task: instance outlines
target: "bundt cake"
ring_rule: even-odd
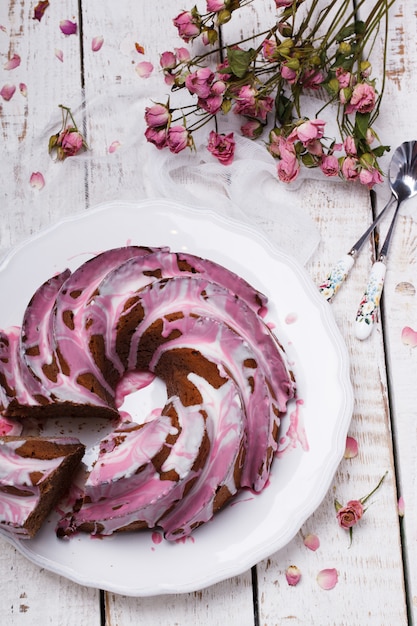
[[[34,537],[53,508],[67,493],[86,448],[78,439],[70,437],[48,438],[12,436],[0,437],[0,528],[7,531],[20,538],[26,539]]]
[[[14,328],[0,334],[0,407],[7,419],[32,415],[103,416],[118,417],[128,375],[142,373],[136,381],[137,388],[157,377],[166,385],[167,399],[164,407],[137,423],[121,423],[100,443],[97,458],[89,474],[82,497],[59,524],[58,536],[69,536],[79,530],[102,535],[140,528],[161,527],[167,539],[181,538],[206,521],[244,486],[260,492],[267,482],[277,445],[280,419],[295,391],[295,383],[282,347],[264,320],[267,310],[267,298],[239,276],[217,263],[186,253],[175,253],[166,248],[131,247],[109,250],[89,260],[72,273],[67,270],[48,280],[36,291],[25,312],[21,330]]]

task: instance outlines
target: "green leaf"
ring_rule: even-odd
[[[246,51],[238,49],[231,48],[227,48],[227,54],[228,64],[230,69],[235,76],[239,78],[243,78],[247,74],[249,66],[251,63],[256,53],[252,48]]]
[[[356,113],[355,120],[355,136],[361,139],[366,139],[367,131],[369,127],[370,113],[362,114],[360,113]]]

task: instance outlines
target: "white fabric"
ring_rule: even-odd
[[[149,197],[163,197],[196,207],[209,208],[253,224],[262,229],[274,244],[304,264],[313,253],[319,243],[319,235],[314,223],[298,204],[298,194],[293,192],[303,181],[302,176],[293,187],[279,182],[276,173],[276,162],[263,145],[263,138],[255,142],[241,136],[238,129],[240,120],[231,113],[223,122],[222,132],[235,131],[236,149],[235,160],[231,166],[223,166],[209,153],[205,146],[210,126],[204,127],[196,137],[197,153],[188,149],[175,155],[167,149],[159,150],[145,140],[144,109],[157,99],[153,92],[156,82],[150,79],[141,81],[141,94],[121,88],[109,93],[105,97],[87,98],[82,104],[76,96],[63,104],[70,106],[81,133],[84,123],[89,130],[86,137],[90,149],[82,154],[67,159],[63,162],[55,162],[47,154],[48,138],[60,130],[62,112],[57,107],[46,126],[35,130],[32,140],[28,138],[22,146],[22,159],[28,161],[28,171],[42,171],[49,190],[48,197],[54,197],[59,204],[56,215],[70,215],[78,210],[70,193],[63,193],[72,177],[78,177],[80,185],[87,178],[91,206],[110,201],[136,202]],[[44,209],[45,195],[41,192],[36,193],[27,185],[16,200],[19,205],[29,201],[35,210]],[[120,141],[120,146],[113,154],[108,151],[113,141]],[[158,99],[165,103],[166,96]]]

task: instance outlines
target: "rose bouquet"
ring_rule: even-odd
[[[235,114],[240,121],[240,131],[245,137],[256,139],[263,135],[266,149],[277,161],[277,174],[280,181],[289,182],[296,180],[302,167],[319,168],[326,177],[338,176],[349,181],[357,180],[370,188],[383,179],[378,160],[389,147],[381,144],[373,127],[378,115],[384,87],[384,71],[380,83],[371,77],[372,67],[366,57],[380,32],[386,42],[388,11],[395,0],[375,0],[366,16],[362,16],[365,0],[331,0],[275,0],[278,15],[271,28],[236,42],[223,43],[224,25],[232,19],[235,13],[256,0],[206,0],[206,13],[201,13],[195,5],[191,10],[182,12],[172,20],[185,43],[202,42],[202,52],[192,57],[188,48],[182,47],[161,53],[160,62],[166,84],[170,87],[171,95],[166,102],[156,102],[145,109],[146,139],[160,149],[167,148],[175,154],[187,148],[195,149],[194,133],[210,122],[212,127],[208,134],[207,148],[224,166],[233,162],[235,148],[234,133],[219,131],[220,117]],[[335,119],[340,137],[326,137],[326,116],[329,112]],[[313,118],[306,115],[305,104],[313,94],[321,105]],[[172,97],[180,90],[191,98],[190,104],[173,106]]]

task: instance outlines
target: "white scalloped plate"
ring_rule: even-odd
[[[347,352],[330,309],[305,271],[296,261],[276,250],[267,239],[250,226],[227,219],[204,209],[191,209],[163,200],[147,200],[136,205],[108,204],[65,220],[14,249],[0,265],[0,293],[9,295],[6,307],[0,309],[0,328],[21,323],[23,311],[33,292],[45,279],[68,266],[73,269],[95,254],[105,249],[133,243],[152,246],[169,245],[174,252],[184,250],[219,262],[242,276],[267,295],[271,303],[268,319],[283,330],[283,343],[293,362],[298,384],[298,403],[291,403],[282,427],[282,454],[275,460],[269,486],[259,496],[247,492],[184,542],[170,543],[151,532],[132,533],[96,540],[81,534],[68,541],[57,540],[54,530],[58,515],[53,513],[36,538],[31,540],[16,540],[3,533],[4,537],[29,559],[40,566],[84,585],[133,596],[143,596],[194,591],[243,572],[286,545],[318,506],[327,492],[343,453],[353,407]],[[68,424],[68,431],[78,436],[89,446],[101,435],[100,424]],[[285,436],[291,420],[294,427],[291,436]],[[152,406],[155,399],[151,397],[142,401]]]

